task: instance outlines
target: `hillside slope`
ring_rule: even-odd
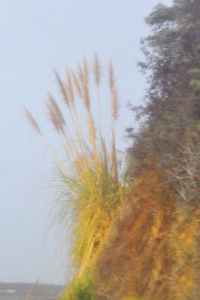
[[[153,30],[153,34],[142,41],[147,62],[140,63],[143,72],[147,74],[149,86],[144,107],[138,109],[138,117],[143,118],[140,129],[136,134],[129,128],[129,133],[133,141],[133,145],[129,152],[130,193],[119,211],[118,215],[112,222],[109,236],[99,257],[95,271],[95,289],[100,299],[123,299],[127,297],[151,300],[189,299],[198,300],[200,293],[200,262],[199,258],[200,224],[200,204],[199,200],[200,182],[200,60],[200,24],[199,20],[200,10],[200,0],[175,0],[172,7],[158,5],[146,20]]]

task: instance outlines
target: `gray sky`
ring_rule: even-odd
[[[1,146],[0,151],[0,180],[1,184],[0,193],[0,281],[31,282],[37,280],[41,272],[50,259],[51,265],[41,278],[41,282],[64,283],[63,271],[55,275],[64,255],[51,259],[53,254],[60,243],[61,239],[56,238],[53,230],[48,233],[47,208],[52,200],[52,193],[45,188],[48,184],[48,174],[52,172],[53,165],[49,157],[48,151],[39,138],[35,136],[28,126],[23,113],[23,105],[27,106],[39,120],[44,120],[44,101],[48,91],[56,91],[56,85],[52,70],[54,66],[62,75],[66,65],[74,66],[85,54],[90,61],[95,50],[104,64],[112,56],[116,72],[121,96],[121,105],[120,138],[123,134],[124,128],[132,124],[130,114],[126,108],[127,101],[138,104],[144,93],[144,81],[137,68],[137,62],[142,56],[139,42],[141,37],[145,36],[149,33],[149,29],[144,22],[144,17],[148,15],[154,6],[159,3],[170,4],[170,0],[160,1],[154,0],[42,0],[9,0],[0,2],[0,128]],[[124,148],[123,142],[120,147]]]

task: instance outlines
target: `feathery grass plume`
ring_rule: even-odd
[[[91,142],[95,141],[95,130],[94,126],[93,121],[90,110],[90,98],[88,88],[88,72],[87,61],[85,57],[84,56],[83,62],[83,66],[82,68],[79,62],[78,65],[78,74],[80,82],[81,82],[82,88],[81,94],[84,101],[84,104],[88,113],[89,127],[91,139]]]
[[[60,89],[61,94],[63,97],[63,99],[67,106],[69,107],[70,103],[69,104],[69,99],[67,94],[65,86],[59,75],[55,69],[54,68],[54,73],[56,77],[57,82]]]
[[[117,155],[115,141],[114,135],[113,133],[112,144],[112,154],[111,156],[112,166],[111,170],[112,168],[112,173],[113,179],[116,185],[118,184],[118,178],[117,163]]]
[[[66,126],[66,123],[62,113],[56,101],[53,96],[49,93],[48,96],[48,102],[46,102],[47,111],[49,118],[50,121],[54,127],[57,133],[62,133],[62,135],[66,138],[67,144],[66,146],[63,142],[63,147],[68,158],[70,160],[73,155],[74,151],[78,151],[75,148],[73,152],[72,150],[71,137]],[[70,156],[69,149],[71,153],[71,155]]]
[[[118,184],[117,164],[117,160],[116,143],[115,141],[116,137],[116,123],[118,116],[118,96],[117,89],[115,85],[114,71],[113,68],[112,62],[110,59],[109,66],[109,84],[111,95],[111,101],[112,121],[112,151],[111,155],[112,167],[112,173],[115,183]]]
[[[66,174],[66,172],[56,154],[56,153],[52,147],[48,142],[46,138],[42,133],[37,123],[33,117],[32,115],[27,108],[24,108],[25,114],[25,116],[28,121],[30,125],[36,132],[38,134],[42,137],[45,143],[48,147],[50,151],[55,159],[57,165],[59,169],[63,175],[64,177]]]
[[[90,111],[90,99],[88,87],[88,71],[87,62],[86,58],[84,58],[83,63],[83,79],[82,84],[83,86],[84,100],[85,105],[88,111]]]
[[[93,69],[95,81],[95,82],[98,87],[100,83],[101,73],[99,60],[96,52],[95,51],[94,58],[94,65]]]
[[[111,92],[112,92],[113,89],[115,85],[115,80],[113,67],[112,62],[110,59],[109,66],[109,84]]]
[[[89,112],[90,109],[90,101],[88,88],[87,83],[84,79],[83,86],[84,98],[84,102],[86,107]]]
[[[66,123],[63,115],[58,104],[57,103],[54,97],[49,93],[48,98],[49,96],[49,100],[51,104],[52,108],[54,111],[56,116],[59,121],[60,125],[64,128],[66,125]]]
[[[84,74],[83,76],[83,71],[81,66],[79,62],[78,64],[78,76],[79,80],[83,85],[83,78]]]
[[[88,113],[88,120],[90,136],[92,145],[93,145],[94,151],[94,157],[96,157],[95,160],[97,163],[98,159],[97,160],[96,138],[95,127],[93,117],[91,112],[90,101],[91,101],[89,93],[88,82],[89,75],[87,61],[85,57],[84,56],[83,63],[83,77],[82,82],[83,88],[84,102],[86,109]]]
[[[75,105],[74,100],[75,102],[73,88],[72,84],[71,77],[69,70],[67,68],[67,88],[68,94],[70,101],[71,104],[74,110],[75,106]]]
[[[96,135],[95,131],[94,122],[91,114],[89,111],[88,120],[89,128],[91,140],[91,144],[95,147],[93,148],[96,148]]]
[[[73,84],[73,82],[75,86],[75,82],[71,80],[71,75],[68,69],[66,69],[67,73],[67,90],[69,97],[71,105],[70,104],[69,109],[71,116],[71,117],[75,131],[78,142],[78,146],[79,146],[81,151],[82,159],[84,159],[84,152],[81,138],[82,134],[81,128],[79,120],[77,113],[75,101],[75,98],[73,88],[74,90]],[[73,72],[74,73],[72,70],[71,73]]]
[[[118,183],[117,165],[117,161],[116,142],[116,123],[118,116],[118,96],[117,89],[114,84],[114,81],[112,86],[111,93],[111,102],[112,120],[112,152],[111,156],[112,166],[112,175],[117,185]],[[113,73],[113,68],[111,64],[110,65],[110,70],[112,70],[111,75],[112,73],[112,75],[109,79],[110,83],[112,82],[112,77],[114,72]],[[110,87],[111,89],[111,84]]]
[[[53,125],[55,129],[55,130],[59,132],[60,130],[60,125],[57,120],[57,118],[50,104],[51,103],[46,102],[47,111],[49,118],[50,121]]]
[[[66,123],[62,113],[56,101],[53,96],[49,93],[48,98],[49,99],[49,103],[46,103],[48,109],[48,113],[51,121],[55,128],[57,130],[63,133],[63,135],[65,131],[64,129],[66,125]]]
[[[80,85],[77,77],[75,73],[71,70],[71,72],[74,83],[78,96],[81,98],[83,97]]]
[[[105,172],[105,177],[109,176],[108,175],[108,171],[109,167],[108,162],[108,153],[107,151],[105,142],[103,138],[101,137],[103,136],[100,136],[101,152],[102,152],[101,155],[102,158],[101,159],[103,165],[103,169],[104,171],[102,172]]]
[[[31,126],[36,132],[36,133],[41,135],[41,131],[37,123],[32,115],[29,110],[25,107],[24,109],[25,113],[25,116]]]
[[[102,134],[101,129],[101,105],[100,94],[100,90],[99,85],[100,87],[101,72],[101,68],[98,57],[96,51],[94,55],[93,70],[95,82],[97,89],[97,93],[98,109],[98,120],[99,132],[100,138]]]
[[[69,109],[71,116],[72,119],[74,123],[74,125],[79,142],[79,145],[81,145],[80,139],[80,135],[77,129],[76,121],[74,118],[73,113],[71,107],[74,109],[75,109],[74,98],[73,89],[71,79],[69,73],[67,69],[67,89],[66,89],[64,84],[56,70],[54,70],[59,87],[65,103]],[[70,138],[70,134],[68,129],[67,131],[68,141]],[[77,150],[75,145],[74,147],[76,152],[77,154]],[[69,92],[69,96],[68,94]]]
[[[112,108],[112,116],[115,122],[117,120],[118,112],[118,95],[116,87],[115,86],[112,90],[111,100]]]
[[[83,79],[88,85],[89,74],[88,69],[88,65],[86,57],[84,57],[83,62],[83,72],[84,76]]]

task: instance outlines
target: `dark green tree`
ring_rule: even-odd
[[[139,109],[138,117],[144,116],[144,121],[139,131],[134,137],[134,145],[130,150],[131,155],[134,159],[134,167],[131,167],[132,172],[140,172],[142,167],[147,167],[146,163],[150,153],[156,157],[157,164],[162,168],[169,167],[169,154],[176,153],[180,147],[188,141],[188,137],[192,137],[191,133],[198,132],[200,114],[200,0],[174,0],[173,7],[168,7],[161,4],[157,5],[151,14],[146,18],[146,22],[152,27],[152,34],[146,38],[142,40],[142,48],[145,55],[145,61],[139,63],[142,71],[147,76],[148,88],[145,97],[146,101],[145,106]]]

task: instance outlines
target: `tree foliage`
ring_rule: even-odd
[[[138,117],[145,117],[143,124],[134,140],[134,147],[129,151],[133,154],[137,172],[137,165],[145,165],[147,154],[150,150],[159,156],[157,162],[163,167],[169,166],[167,157],[168,153],[176,152],[187,138],[195,129],[199,121],[200,115],[200,25],[199,17],[200,13],[200,0],[186,1],[174,1],[173,7],[167,7],[161,4],[155,7],[153,11],[146,19],[147,23],[152,27],[152,34],[146,38],[142,40],[143,50],[146,58],[145,62],[140,62],[139,64],[143,72],[146,74],[148,82],[148,89],[146,95],[146,104],[140,111]]]

